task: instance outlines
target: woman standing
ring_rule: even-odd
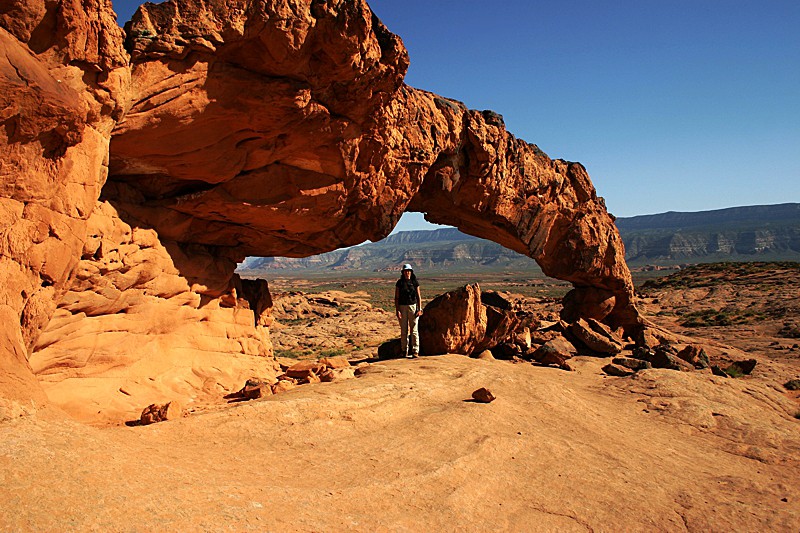
[[[410,264],[404,264],[401,271],[401,277],[396,283],[394,300],[397,318],[400,322],[401,332],[401,352],[408,358],[418,358],[419,347],[418,334],[418,317],[422,315],[421,298],[419,284]]]

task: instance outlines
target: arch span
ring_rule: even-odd
[[[551,159],[537,147],[508,134],[500,114],[469,110],[461,103],[403,84],[408,59],[404,46],[359,2],[358,9],[329,12],[307,7],[290,26],[277,24],[284,15],[270,6],[235,13],[215,4],[201,23],[210,26],[225,38],[210,50],[195,47],[174,11],[190,13],[195,0],[145,6],[133,20],[128,41],[133,63],[133,107],[114,130],[111,146],[111,185],[104,193],[118,208],[154,228],[167,240],[235,250],[244,255],[303,257],[387,236],[405,210],[425,212],[432,222],[449,224],[534,258],[550,277],[571,281],[576,287],[567,300],[566,317],[589,316],[627,327],[639,320],[631,301],[632,285],[619,233],[581,164]],[[271,43],[281,31],[293,44],[280,56],[264,53],[265,39]]]

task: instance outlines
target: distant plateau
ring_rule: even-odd
[[[626,261],[632,269],[657,269],[689,264],[723,261],[800,261],[800,203],[740,207],[698,212],[672,212],[615,219],[626,248]],[[465,234],[454,228],[447,227],[442,229],[398,232],[380,241],[303,258],[265,257],[249,257],[238,269],[242,274],[281,271],[333,272],[338,271],[382,271],[395,270],[405,262],[425,270],[467,271],[476,269],[509,270],[539,268],[533,260],[493,242]]]

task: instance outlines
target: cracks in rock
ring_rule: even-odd
[[[14,63],[8,55],[9,54],[5,54],[6,59],[11,66],[15,71],[16,74],[20,81],[24,83],[26,87],[30,88],[30,83],[28,79],[23,75],[19,67],[16,65]]]
[[[202,76],[198,76],[188,79],[179,79],[179,85],[175,86],[169,86],[153,93],[149,93],[144,97],[132,103],[131,110],[132,110],[137,106],[141,105],[154,98],[173,90],[177,90],[180,91],[178,95],[158,104],[154,104],[152,107],[139,112],[146,111],[165,104],[172,101],[186,93],[186,86],[191,85],[203,79]],[[165,82],[176,77],[180,74],[176,73],[162,80]],[[138,114],[137,112],[133,112],[132,115]]]
[[[684,514],[683,513],[676,510],[677,511],[673,511],[678,515],[682,522],[685,530],[687,531],[691,531],[688,520]]]
[[[542,513],[547,515],[560,517],[569,519],[573,521],[580,526],[584,528],[590,533],[594,533],[594,530],[591,525],[587,522],[579,518],[574,514],[557,512],[548,509],[543,506],[531,505],[531,508]]]

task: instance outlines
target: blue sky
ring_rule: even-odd
[[[493,110],[503,115],[508,129],[517,136],[541,147],[550,157],[583,162],[611,213],[622,217],[671,211],[695,211],[737,206],[800,201],[800,4],[797,0],[657,0],[568,0],[487,2],[475,0],[371,0],[371,8],[387,26],[402,38],[412,59],[406,83],[464,102],[469,108]],[[138,1],[113,2],[121,19],[128,19]],[[417,229],[420,216],[405,217],[398,229]]]

